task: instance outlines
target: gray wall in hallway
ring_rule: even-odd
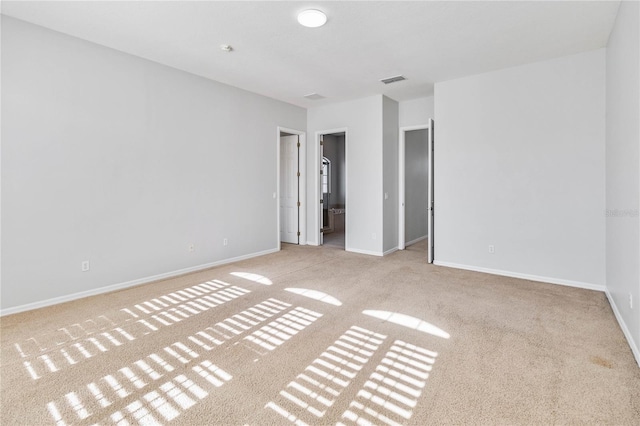
[[[414,130],[405,132],[405,242],[408,243],[422,237],[427,236],[427,212],[428,168],[428,151],[427,140],[428,132],[425,128],[420,130]]]

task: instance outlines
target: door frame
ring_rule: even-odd
[[[348,202],[349,185],[348,184],[348,152],[347,148],[348,134],[348,127],[315,131],[315,155],[314,168],[313,172],[315,176],[315,219],[317,241],[317,245],[321,246],[323,242],[321,226],[322,204],[319,202],[322,197],[322,182],[320,178],[320,173],[322,166],[322,157],[320,141],[322,135],[331,135],[337,133],[345,133],[345,139],[344,143],[345,147],[345,167],[344,171],[345,175],[345,251],[348,251],[348,219],[349,215]]]
[[[403,251],[406,247],[405,235],[406,221],[405,210],[406,166],[406,132],[420,130],[426,130],[429,132],[430,124],[425,124],[423,125],[417,125],[400,127],[399,132],[399,165],[398,163],[399,176],[398,183],[399,181],[398,214],[398,249]],[[432,180],[430,176],[428,180]]]
[[[307,211],[306,204],[306,132],[304,131],[277,126],[276,139],[276,192],[273,194],[276,201],[276,215],[277,219],[276,238],[278,250],[280,247],[281,242],[280,233],[281,220],[280,215],[280,173],[282,165],[280,159],[281,154],[280,145],[280,138],[282,132],[294,135],[298,135],[300,144],[298,162],[298,169],[300,173],[299,184],[298,190],[299,194],[300,206],[298,210],[298,225],[300,233],[299,241],[299,245],[307,245],[306,224]]]
[[[429,163],[428,170],[428,223],[427,227],[428,237],[428,255],[427,259],[428,263],[433,264],[435,260],[435,190],[434,182],[435,152],[434,146],[435,140],[434,119],[429,119],[428,140]]]

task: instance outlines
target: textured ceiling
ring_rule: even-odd
[[[107,2],[81,1],[64,2],[3,1],[1,13],[202,76],[304,107],[382,93],[399,101],[432,94],[435,82],[604,47],[614,23],[620,1],[532,1],[474,2],[400,1],[331,1],[246,2],[197,1],[193,2],[117,1]],[[308,7],[319,8],[327,14],[328,22],[324,27],[312,29],[301,27],[296,20],[296,13]],[[404,75],[408,80],[386,86],[378,80],[399,74]],[[314,101],[302,97],[315,92],[327,98]],[[220,44],[230,44],[234,50],[229,54],[219,49]]]

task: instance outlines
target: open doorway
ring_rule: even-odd
[[[404,240],[404,248],[408,247],[427,239],[427,230],[428,208],[427,202],[428,182],[428,174],[427,127],[404,131],[404,175],[400,178],[404,180],[404,215],[404,231],[401,236]]]
[[[300,131],[278,127],[278,231],[279,243],[300,244],[306,244],[305,226],[306,208],[302,202],[305,198],[305,175],[304,171],[305,145],[305,133]]]
[[[346,173],[346,131],[340,131],[320,135],[321,182],[320,189],[321,198],[320,203],[321,210],[320,214],[321,222],[321,245],[346,249],[346,218],[347,214]]]
[[[398,248],[402,250],[406,249],[417,250],[425,253],[429,262],[433,263],[433,119],[427,125],[406,127],[400,128],[399,149],[399,234]]]

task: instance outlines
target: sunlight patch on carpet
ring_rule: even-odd
[[[450,337],[449,333],[429,323],[418,318],[407,315],[394,312],[377,310],[364,310],[363,314],[377,318],[412,329],[447,339],[451,338]]]
[[[336,306],[340,306],[343,304],[338,299],[332,296],[320,291],[316,290],[301,288],[286,288],[285,291],[286,291],[316,300]]]
[[[289,312],[268,324],[243,339],[249,348],[261,355],[265,355],[268,351],[272,351],[303,330],[322,316],[322,314],[302,307],[297,307]]]
[[[178,323],[250,293],[247,289],[231,285],[217,280],[213,280],[170,293],[170,297],[162,296],[135,305],[135,313],[129,309],[119,310],[126,313],[128,318],[121,326],[112,327],[116,324],[103,315],[94,320],[90,320],[60,329],[50,336],[44,335],[38,339],[47,344],[40,343],[34,338],[29,339],[22,345],[17,343],[13,346],[23,359],[34,355],[33,361],[23,361],[23,366],[31,379],[38,380],[44,376],[55,373],[77,364],[81,361],[103,354],[114,348]],[[28,347],[37,354],[32,355],[24,350]],[[36,353],[45,351],[49,352],[40,356]],[[172,307],[169,303],[177,304]],[[159,299],[166,298],[164,302]]]
[[[405,342],[400,340],[396,340],[383,359],[350,404],[348,409],[342,416],[341,426],[368,424],[384,424],[390,426],[398,426],[406,423],[412,416],[435,360],[437,353]]]
[[[248,336],[257,339],[267,334],[274,349],[323,315],[300,307],[287,312],[291,305],[274,298],[270,298],[190,336],[183,341],[177,341],[108,375],[54,401],[49,402],[47,406],[50,415],[60,426],[95,417],[107,418],[114,422],[124,424],[131,420],[139,423],[165,421],[170,421],[209,395],[207,388],[215,389],[230,381],[233,376],[206,359],[192,366],[205,353],[259,326],[277,315],[282,316]],[[108,414],[108,407],[154,384],[157,388],[120,410]],[[156,383],[162,378],[166,379],[168,373],[177,374],[175,365],[185,365],[177,370],[184,372],[159,386]],[[191,367],[186,374],[184,369]],[[58,368],[53,365],[49,368]]]
[[[348,386],[378,349],[387,337],[378,333],[358,327],[353,326],[342,335],[317,358],[300,374],[281,391],[278,397],[265,406],[297,425],[306,424],[315,424],[335,402],[344,389]]]
[[[231,275],[255,282],[260,284],[267,285],[271,285],[273,284],[271,280],[261,275],[252,273],[244,272],[232,272]]]

